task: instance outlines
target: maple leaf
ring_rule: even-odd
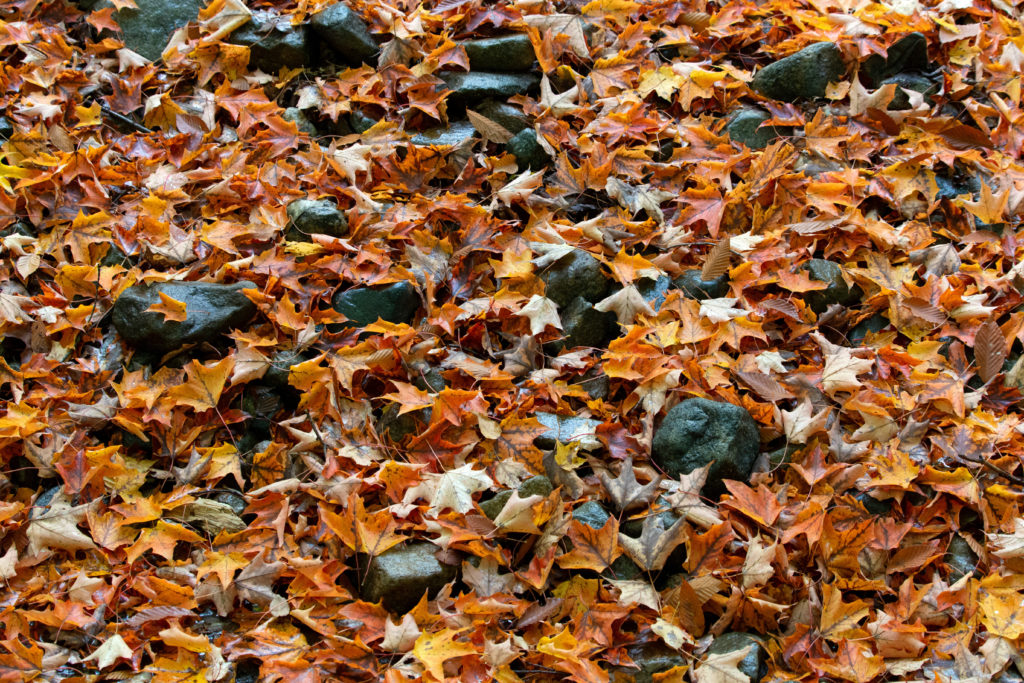
[[[447,629],[434,633],[422,633],[417,639],[411,653],[424,667],[427,673],[436,681],[441,681],[445,680],[443,665],[448,660],[477,653],[476,647],[468,642],[456,640],[462,632]]]
[[[492,558],[485,558],[479,561],[479,566],[475,567],[470,563],[464,563],[462,578],[474,591],[481,598],[488,597],[499,593],[510,592],[513,588],[516,582],[514,574],[510,573],[501,574],[498,570],[498,563]]]
[[[990,534],[989,536],[996,548],[993,552],[996,556],[1005,559],[1024,557],[1024,518],[1017,517],[1014,521],[1014,532],[1011,534]]]
[[[119,659],[126,659],[130,660],[133,656],[133,650],[126,644],[121,635],[115,633],[104,641],[93,653],[83,659],[82,662],[95,660],[97,668],[102,670],[112,665]]]
[[[216,408],[228,378],[234,367],[234,356],[228,356],[218,362],[210,365],[203,364],[193,359],[186,368],[188,379],[185,383],[170,390],[168,394],[176,403],[189,406],[198,411],[203,411]]]
[[[384,627],[384,637],[380,647],[387,652],[407,652],[413,648],[421,633],[414,617],[407,612],[398,624],[393,623],[390,618],[386,619]]]
[[[635,539],[619,532],[619,541],[622,548],[644,571],[657,571],[663,568],[666,561],[674,549],[684,541],[688,534],[685,519],[681,518],[666,530],[662,515],[651,514],[646,517],[642,525],[640,537]]]
[[[725,298],[712,298],[704,300],[700,302],[700,316],[717,323],[726,322],[730,320],[748,315],[749,311],[734,306],[740,300],[736,298],[723,297]]]
[[[825,357],[825,364],[821,374],[821,383],[824,390],[830,394],[840,391],[855,391],[861,386],[861,382],[857,379],[857,375],[869,371],[874,365],[874,358],[861,358],[854,356],[855,349],[834,345],[826,339],[819,333],[815,332],[811,336],[818,342]]]
[[[520,309],[518,314],[529,319],[530,323],[531,334],[536,336],[544,332],[547,326],[550,325],[558,329],[563,329],[558,313],[558,307],[556,303],[548,298],[537,295],[533,295],[527,304]]]
[[[749,588],[763,585],[774,575],[775,571],[772,565],[772,561],[776,554],[777,543],[765,544],[763,538],[758,534],[749,543],[743,565],[743,588]]]
[[[870,611],[868,603],[856,599],[848,603],[842,601],[843,590],[832,584],[824,584],[822,588],[822,611],[820,620],[819,631],[824,638],[838,642],[862,620],[869,615]]]
[[[46,508],[38,511],[30,517],[26,535],[29,541],[28,554],[35,555],[44,550],[55,548],[72,551],[94,549],[95,545],[91,538],[78,529],[78,524],[82,522],[88,511],[94,504],[71,506],[68,498],[62,491],[58,491],[50,500]]]
[[[830,412],[829,408],[824,408],[816,414],[812,414],[813,408],[810,399],[805,399],[792,411],[780,411],[782,426],[787,438],[794,443],[806,443],[817,433],[826,431],[827,420]]]
[[[286,616],[290,611],[286,600],[272,591],[272,583],[279,577],[285,568],[285,564],[278,560],[267,562],[264,558],[268,551],[258,554],[241,572],[235,579],[235,585],[241,597],[261,606],[269,607],[269,611],[275,616]]]
[[[638,312],[650,316],[657,315],[634,285],[628,285],[594,305],[594,309],[603,312],[614,312],[620,325],[629,325],[633,323]]]
[[[1002,222],[1005,216],[1009,195],[1009,189],[1004,189],[996,195],[987,183],[981,183],[980,198],[975,202],[957,198],[956,202],[983,223],[988,224],[994,224]]]
[[[621,464],[619,476],[613,479],[607,472],[601,471],[598,476],[619,511],[624,512],[631,508],[649,504],[654,498],[661,479],[657,477],[641,487],[637,480],[632,464],[632,458],[628,458]]]
[[[601,572],[608,568],[622,552],[618,547],[618,522],[614,517],[610,517],[600,529],[595,529],[590,525],[574,519],[569,524],[568,535],[573,544],[572,550],[558,558],[559,565],[566,569],[590,569],[594,571]]]
[[[493,482],[485,472],[473,469],[471,464],[466,464],[458,468],[442,473],[426,472],[422,474],[422,482],[406,490],[403,502],[410,503],[421,497],[430,501],[429,514],[436,515],[447,508],[459,513],[465,513],[473,509],[473,494],[490,488]]]
[[[713,654],[708,655],[695,667],[693,672],[695,683],[749,683],[750,677],[738,670],[739,665],[746,657],[754,645],[747,646],[730,652]]]

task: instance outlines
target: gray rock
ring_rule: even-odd
[[[812,151],[805,151],[800,153],[797,159],[794,163],[794,171],[801,172],[810,177],[815,178],[826,172],[839,172],[844,170],[844,166],[838,162],[828,159],[817,153]]]
[[[618,333],[617,317],[614,312],[604,312],[596,310],[592,304],[582,297],[576,297],[568,306],[559,311],[560,319],[563,327],[564,339],[559,341],[555,346],[562,348],[574,348],[580,346],[598,348],[605,348],[610,340],[615,338]]]
[[[657,502],[657,506],[663,510],[655,515],[660,521],[663,529],[668,529],[679,520],[679,516],[671,509],[671,505],[664,496],[659,496]],[[641,536],[644,519],[624,520],[620,525],[621,532],[632,537],[637,537]],[[681,548],[682,552],[682,559],[685,559],[685,548]]]
[[[870,86],[877,87],[886,79],[900,72],[910,70],[928,70],[927,39],[922,33],[914,32],[901,39],[888,48],[887,56],[877,55],[872,55],[865,60],[860,71],[865,75]]]
[[[911,108],[909,97],[905,90],[915,91],[923,94],[927,97],[938,92],[938,85],[930,79],[922,75],[909,73],[900,73],[885,79],[881,85],[893,83],[897,86],[895,94],[887,108],[893,110],[906,110]]]
[[[865,509],[869,514],[876,515],[885,515],[891,513],[891,506],[889,502],[878,499],[866,492],[862,491],[855,494],[854,498],[863,505]]]
[[[432,128],[412,136],[409,140],[416,145],[458,146],[473,138],[477,131],[469,121],[456,121],[449,124],[449,126]]]
[[[741,673],[749,677],[751,683],[759,683],[765,672],[765,664],[766,652],[761,639],[757,636],[752,634],[739,632],[726,632],[715,638],[708,650],[707,654],[725,654],[746,648],[750,645],[751,649],[740,662],[737,667]]]
[[[643,278],[636,283],[637,290],[645,300],[656,311],[661,307],[673,283],[667,275],[663,275],[655,279],[647,278]]]
[[[132,346],[142,351],[161,354],[178,349],[187,344],[213,341],[223,334],[248,323],[256,315],[257,307],[240,290],[256,286],[248,281],[231,284],[174,281],[161,283],[133,285],[123,292],[113,306],[112,321],[119,334]],[[186,319],[180,322],[167,320],[159,313],[146,311],[151,305],[160,303],[159,292],[186,304]]]
[[[710,494],[719,494],[726,490],[721,480],[728,479],[746,481],[749,477],[760,446],[758,426],[745,409],[737,405],[700,398],[683,400],[669,411],[654,434],[652,452],[653,460],[665,470],[669,477],[675,478],[711,463],[705,488]]]
[[[572,518],[596,530],[601,529],[610,517],[608,513],[601,504],[596,501],[589,501],[574,509],[572,513]]]
[[[468,55],[471,69],[475,71],[524,72],[532,69],[535,59],[533,45],[526,34],[513,34],[499,37],[464,41],[461,43]]]
[[[765,122],[772,118],[771,114],[760,109],[752,108],[742,108],[731,115],[726,129],[730,139],[742,143],[751,149],[763,149],[778,137],[788,135],[792,129],[788,127],[773,126],[759,127]]]
[[[288,380],[291,367],[307,360],[312,356],[292,349],[275,352],[270,359],[270,366],[262,378],[265,383],[279,390],[285,389],[290,386]]]
[[[566,416],[549,413],[538,413],[534,416],[548,431],[535,438],[535,442],[540,448],[553,449],[557,441],[566,444],[579,440],[581,447],[585,450],[591,450],[600,446],[600,442],[596,436],[596,431],[602,422],[594,419],[571,416]]]
[[[689,663],[688,659],[678,652],[659,642],[652,642],[644,645],[631,647],[627,651],[630,657],[640,669],[622,667],[617,669],[612,678],[613,683],[629,681],[637,683],[652,683],[654,675],[665,672],[675,667],[687,667]]]
[[[251,21],[231,34],[231,42],[250,47],[250,66],[258,68],[268,73],[277,74],[283,67],[300,68],[310,65],[313,42],[307,25],[293,26],[282,17],[256,21]]]
[[[295,107],[287,107],[282,114],[283,119],[290,122],[295,123],[299,131],[311,136],[318,136],[319,132],[314,124],[308,119],[303,111]]]
[[[505,99],[517,94],[523,94],[536,86],[539,82],[539,76],[532,74],[516,74],[492,72],[446,72],[439,75],[457,99],[466,102],[474,102],[489,98],[498,98]]]
[[[533,129],[525,128],[512,137],[506,144],[506,149],[516,157],[520,171],[541,169],[550,162],[550,158],[545,150],[538,142],[536,133]]]
[[[810,308],[817,313],[823,312],[832,304],[849,305],[855,302],[859,296],[859,290],[848,286],[842,276],[842,269],[838,263],[822,259],[810,259],[805,266],[811,279],[828,283],[828,287],[823,290],[815,290],[806,292],[805,299]]]
[[[823,42],[811,45],[790,56],[777,61],[760,70],[751,81],[751,87],[761,94],[773,99],[791,102],[801,99],[823,97],[828,83],[838,81],[843,74],[845,69],[840,51],[833,43]]]
[[[358,133],[362,133],[369,129],[379,121],[359,110],[353,110],[349,116],[349,121],[353,130]]]
[[[12,122],[5,116],[0,116],[0,139],[5,141],[11,138],[14,133],[14,127]]]
[[[529,122],[523,112],[518,108],[508,104],[494,100],[485,100],[476,107],[476,111],[486,118],[500,125],[514,135],[529,126]]]
[[[415,289],[409,282],[404,281],[380,287],[357,287],[336,293],[332,301],[333,308],[347,317],[349,326],[362,327],[375,322],[379,318],[392,323],[411,323],[421,303]]]
[[[378,47],[364,21],[344,3],[337,3],[312,16],[310,25],[315,33],[351,65],[359,65],[365,62],[369,63],[371,59],[378,51]]]
[[[347,218],[332,199],[320,199],[316,200],[300,199],[290,203],[287,208],[287,214],[293,225],[300,235],[323,234],[341,238],[348,230]]]
[[[949,579],[951,583],[959,580],[969,574],[973,574],[977,568],[978,556],[964,538],[957,534],[951,539],[943,560],[950,568]]]
[[[682,290],[687,297],[699,300],[725,297],[729,290],[728,274],[724,274],[717,279],[706,281],[701,278],[701,269],[692,269],[686,271],[674,281],[675,286]]]
[[[115,12],[113,16],[122,32],[122,37],[126,47],[153,61],[159,60],[173,32],[198,17],[199,10],[206,4],[203,0],[136,0],[137,8],[124,8]]]
[[[524,498],[535,495],[546,496],[552,492],[553,488],[551,481],[545,476],[539,475],[529,478],[521,483],[517,490],[519,497]],[[489,519],[495,519],[512,496],[512,490],[502,490],[490,499],[481,503],[480,508]]]
[[[389,549],[371,561],[360,589],[361,598],[372,603],[382,601],[385,608],[396,613],[404,613],[416,606],[425,592],[432,599],[442,587],[456,577],[458,567],[442,563],[436,559],[437,546],[426,542],[413,542]]]
[[[567,307],[578,295],[594,304],[605,297],[609,287],[609,282],[604,273],[601,262],[586,251],[575,249],[544,270],[540,275],[546,286],[545,295],[561,307]]]
[[[583,387],[591,399],[599,399],[606,400],[610,392],[610,378],[605,374],[600,366],[594,366],[584,374],[579,384]]]
[[[860,345],[865,339],[868,333],[875,333],[879,332],[889,325],[889,319],[884,315],[880,313],[876,314],[860,322],[850,330],[847,337],[851,345]]]

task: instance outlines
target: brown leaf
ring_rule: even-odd
[[[475,129],[487,140],[500,144],[504,144],[513,138],[513,134],[505,128],[496,122],[472,110],[466,110],[467,117]]]
[[[657,489],[660,482],[660,477],[653,480],[642,486],[637,481],[630,457],[621,466],[619,476],[613,479],[606,471],[599,472],[598,476],[619,511],[625,511],[632,508],[649,504],[657,494]]]
[[[726,236],[721,239],[707,254],[704,265],[701,271],[700,278],[705,282],[714,280],[728,272],[730,265],[732,251],[730,245],[730,239]]]
[[[762,398],[767,401],[772,402],[794,398],[794,395],[781,384],[771,376],[763,373],[736,371],[736,376],[749,386]]]
[[[637,540],[620,532],[619,537],[619,542],[624,551],[645,571],[658,571],[662,569],[669,556],[675,548],[685,541],[688,534],[685,519],[681,518],[666,530],[661,515],[648,515],[644,520],[640,536]]]
[[[1007,348],[1006,341],[998,325],[992,320],[987,320],[978,330],[975,336],[975,357],[979,374],[982,380],[987,383],[1000,372],[1007,355]]]

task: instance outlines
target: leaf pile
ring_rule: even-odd
[[[377,66],[262,71],[249,67],[249,49],[224,40],[257,9],[298,25],[328,3],[210,3],[156,63],[123,48],[112,7],[83,11],[64,1],[12,0],[0,14],[1,100],[9,128],[0,151],[0,401],[0,455],[4,464],[0,551],[0,680],[439,680],[632,680],[643,652],[665,647],[677,659],[657,680],[741,681],[744,651],[707,653],[726,630],[763,635],[767,680],[991,679],[1017,667],[1024,626],[1024,430],[1018,408],[1024,375],[1024,249],[1016,242],[1024,199],[1021,10],[1001,0],[761,2],[382,0],[351,3],[382,44]],[[538,89],[513,96],[551,158],[546,168],[519,169],[502,126],[473,111],[479,135],[460,147],[412,144],[419,130],[448,123],[450,92],[437,74],[469,65],[458,40],[509,32],[529,34],[542,78]],[[173,280],[252,283],[257,319],[219,345],[201,344],[146,363],[109,325],[112,304],[132,284]],[[751,481],[730,481],[719,501],[700,494],[704,472],[665,478],[650,460],[651,438],[666,409],[693,396],[742,405],[761,429],[762,453]],[[559,348],[564,321],[540,277],[574,247],[595,256],[618,287],[595,307],[616,317],[616,337],[604,348]],[[359,597],[370,561],[411,540],[430,542],[460,577],[402,615]],[[775,101],[756,93],[750,81],[762,67],[820,41],[839,47],[847,72],[819,100]],[[421,306],[415,322],[351,326],[329,305],[335,290],[412,282]],[[928,95],[863,80],[865,66],[912,32],[923,34],[938,88]],[[286,207],[300,198],[332,198],[347,217],[347,234],[295,239]],[[659,302],[640,293],[644,281],[691,271],[729,281],[726,295],[698,300],[671,288]],[[728,137],[729,115],[755,103],[785,135],[756,151]],[[284,114],[300,103],[327,124],[361,111],[377,121],[364,131],[314,138]],[[599,426],[541,449],[539,412],[590,418]],[[810,275],[812,258],[839,264],[851,304],[813,304],[827,284]],[[598,529],[572,514],[592,502],[613,513]],[[521,482],[545,474],[556,488],[548,495],[519,495]],[[175,322],[189,313],[171,296],[150,309]],[[502,491],[507,498],[491,517],[480,507]],[[266,392],[274,373],[288,377],[281,392]],[[953,546],[977,568],[954,563]]]

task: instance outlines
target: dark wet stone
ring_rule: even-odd
[[[880,313],[878,313],[858,323],[848,334],[848,339],[852,345],[860,345],[869,333],[878,333],[889,325],[889,321],[887,317]]]
[[[728,479],[747,481],[759,451],[760,443],[757,425],[745,409],[734,404],[699,398],[683,400],[669,411],[654,434],[652,456],[656,463],[673,479],[711,463],[705,488],[710,494],[720,494],[726,489],[721,481]]]
[[[512,137],[506,145],[506,149],[516,157],[520,171],[531,170],[538,170],[549,164],[550,158],[538,141],[536,133],[533,129],[525,128]]]
[[[663,509],[655,516],[660,520],[662,528],[668,529],[679,520],[679,515],[672,511],[670,505],[664,496],[659,496],[656,506]],[[620,525],[620,530],[628,536],[637,537],[641,536],[644,519],[635,519],[633,520],[625,520]]]
[[[476,107],[475,111],[490,120],[500,125],[514,135],[529,126],[528,120],[520,109],[511,105],[494,100],[485,100]]]
[[[30,223],[23,221],[17,221],[0,230],[0,238],[6,237],[12,235],[19,235],[29,237],[36,237],[36,231]]]
[[[401,406],[392,403],[385,407],[382,415],[378,422],[379,432],[386,433],[391,441],[396,443],[402,441],[406,436],[416,433],[422,429],[423,425],[418,416],[411,412],[400,414]]]
[[[648,304],[656,311],[660,308],[673,284],[670,278],[666,275],[662,275],[656,279],[646,278],[640,279],[636,284],[637,290]]]
[[[457,566],[442,563],[436,559],[437,546],[426,542],[413,542],[389,549],[371,561],[360,589],[361,598],[369,602],[382,602],[385,608],[396,613],[404,613],[415,607],[425,593],[432,599],[442,587],[457,576]]]
[[[839,172],[843,171],[845,167],[841,164],[812,151],[805,151],[800,153],[793,167],[794,171],[801,172],[810,177],[815,178],[824,173],[831,172]]]
[[[905,110],[911,108],[909,97],[904,90],[916,91],[925,95],[925,101],[928,102],[928,96],[938,93],[938,85],[930,79],[922,75],[907,73],[900,73],[885,79],[881,85],[893,83],[897,86],[894,96],[887,109],[896,110]]]
[[[470,140],[475,136],[477,131],[469,121],[456,121],[449,124],[449,126],[432,128],[412,136],[409,140],[416,145],[457,146]]]
[[[867,512],[873,515],[885,515],[891,512],[890,502],[877,499],[866,492],[858,492],[855,496],[856,500],[862,504]]]
[[[957,534],[951,539],[943,560],[949,567],[949,582],[955,582],[969,574],[973,574],[977,568],[978,556],[964,538]]]
[[[287,213],[292,225],[300,235],[324,234],[336,237],[342,237],[348,230],[347,218],[332,199],[300,199],[290,203],[287,208]]]
[[[559,343],[565,348],[574,348],[580,346],[599,348],[605,348],[610,340],[615,338],[618,334],[617,316],[612,312],[604,312],[596,310],[593,304],[581,297],[576,297],[570,304],[559,311],[564,335],[564,339]]]
[[[762,110],[753,108],[743,108],[734,113],[730,118],[726,130],[731,140],[742,143],[751,149],[763,149],[778,137],[788,135],[792,129],[788,127],[773,126],[759,127],[765,122],[772,118],[771,114]]]
[[[578,440],[584,443],[596,441],[596,431],[602,422],[594,419],[574,416],[557,415],[552,413],[537,413],[535,417],[548,431],[535,438],[535,442],[540,448],[549,449],[555,448],[556,441],[565,444]]]
[[[315,33],[349,64],[358,66],[363,63],[370,63],[379,49],[364,21],[344,3],[336,3],[312,16],[310,25]]]
[[[524,94],[536,86],[539,82],[539,76],[532,74],[518,74],[491,72],[444,72],[439,75],[457,99],[467,102],[474,102],[489,98],[495,98],[506,99],[517,94]]]
[[[415,289],[410,283],[404,281],[380,287],[358,287],[338,292],[334,297],[332,303],[334,309],[348,318],[350,326],[363,327],[375,322],[379,318],[392,323],[411,323],[421,303]]]
[[[832,304],[849,305],[855,303],[859,298],[860,290],[855,287],[851,289],[843,279],[841,266],[834,262],[822,259],[810,259],[805,266],[811,279],[828,283],[828,287],[823,290],[814,290],[805,293],[805,299],[810,308],[817,313],[822,313]]]
[[[877,87],[886,79],[902,71],[915,70],[927,70],[929,65],[927,51],[927,38],[921,33],[916,32],[909,34],[892,45],[888,50],[886,56],[878,55],[871,55],[864,61],[860,72],[864,74],[870,86]]]
[[[318,136],[319,132],[314,124],[308,119],[303,111],[295,107],[287,107],[282,114],[282,119],[296,124],[299,131],[311,136]]]
[[[596,530],[601,529],[610,517],[608,513],[601,504],[595,501],[589,501],[575,508],[572,513],[572,518]]]
[[[369,129],[379,121],[359,110],[354,110],[349,116],[349,121],[353,130],[358,133],[362,133]]]
[[[206,3],[201,0],[136,0],[137,8],[124,8],[115,12],[113,16],[121,30],[123,40],[127,48],[153,61],[159,60],[173,32],[189,22],[197,19],[199,11]]]
[[[756,74],[751,82],[751,88],[769,98],[790,102],[802,99],[824,97],[828,83],[839,81],[845,70],[841,53],[833,43],[823,42],[809,46],[790,56],[777,61],[763,68]]]
[[[761,639],[753,634],[738,632],[726,632],[715,638],[708,650],[708,654],[725,654],[750,647],[750,651],[740,662],[737,667],[741,673],[749,677],[751,683],[759,683],[765,672],[765,664],[766,652]]]
[[[283,17],[260,22],[251,21],[232,33],[230,38],[233,43],[250,47],[250,65],[271,74],[277,74],[283,67],[292,68],[301,68],[307,66],[311,60],[312,39],[307,25],[293,26]]]
[[[464,41],[461,43],[469,58],[471,71],[523,72],[532,70],[535,59],[533,45],[526,34],[513,34],[499,37]]]
[[[535,495],[546,496],[552,492],[553,488],[551,481],[546,476],[538,475],[523,481],[517,489],[520,499]],[[489,500],[485,501],[480,504],[481,509],[489,519],[495,519],[512,496],[512,490],[502,490]]]
[[[212,499],[229,507],[237,515],[243,514],[248,504],[244,496],[234,491],[228,490],[221,490],[213,495]]]
[[[678,652],[659,642],[654,642],[643,645],[631,647],[627,651],[631,659],[640,667],[639,671],[633,668],[620,667],[613,672],[612,679],[613,683],[621,683],[627,681],[638,683],[652,683],[654,675],[667,671],[675,667],[689,667],[689,660]]]
[[[5,116],[0,116],[0,139],[5,141],[11,138],[14,133],[14,128],[13,124],[9,118]]]
[[[119,334],[132,346],[141,351],[160,354],[179,349],[186,344],[215,341],[222,335],[249,322],[257,312],[256,305],[242,293],[242,289],[256,287],[251,283],[224,284],[205,282],[174,282],[135,285],[125,290],[115,302],[112,313],[112,321]],[[168,320],[160,313],[146,311],[151,305],[161,303],[159,292],[186,304],[186,319],[180,322]]]
[[[596,303],[605,297],[609,289],[609,282],[604,273],[601,262],[587,252],[579,249],[574,250],[546,268],[540,275],[546,286],[545,295],[561,307],[567,307],[578,295],[592,303]]]
[[[610,390],[610,378],[603,371],[600,366],[595,366],[585,373],[579,383],[587,393],[591,399],[600,399],[605,400],[608,398]]]
[[[716,279],[707,281],[701,279],[701,269],[692,269],[686,271],[674,281],[675,286],[682,290],[687,297],[700,300],[725,297],[729,291],[729,284],[728,275],[724,274]]]
[[[312,356],[307,353],[300,352],[292,349],[275,352],[270,359],[270,366],[262,378],[265,383],[277,389],[284,389],[290,386],[288,380],[291,367],[307,360]]]

